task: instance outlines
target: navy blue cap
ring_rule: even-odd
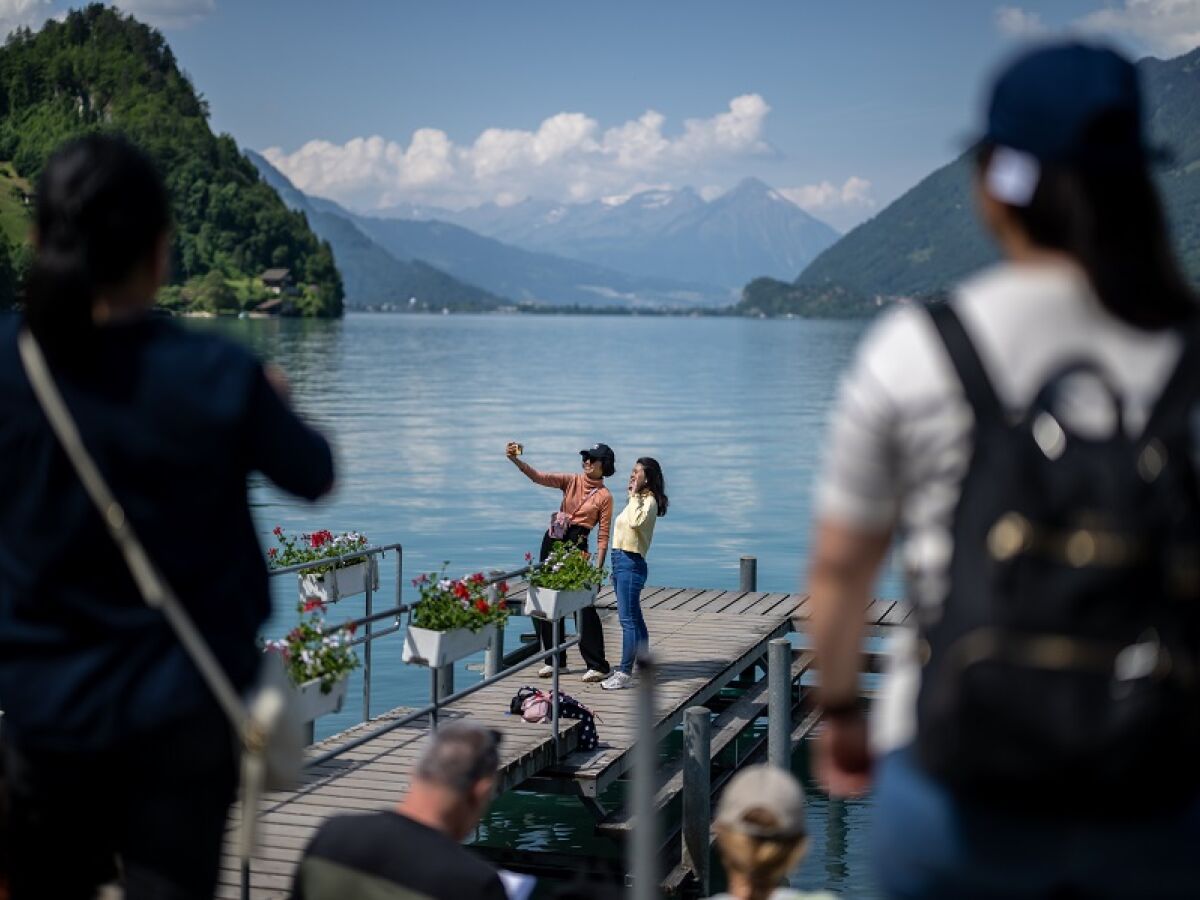
[[[1146,146],[1142,131],[1142,104],[1136,67],[1127,59],[1110,48],[1071,42],[1045,45],[1024,53],[1000,73],[992,89],[984,141],[1027,153],[1042,163],[1123,168],[1142,164],[1158,154]]]

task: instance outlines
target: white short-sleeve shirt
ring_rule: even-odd
[[[971,412],[944,347],[924,309],[906,306],[884,315],[867,333],[841,386],[816,493],[817,519],[871,531],[896,530],[898,562],[904,569],[908,600],[922,605],[942,602],[952,550],[951,522],[971,453]],[[1081,359],[1094,361],[1107,373],[1121,398],[1126,430],[1138,434],[1178,360],[1182,342],[1176,331],[1145,332],[1119,321],[1100,305],[1082,271],[1062,263],[1017,264],[1004,262],[977,275],[959,288],[952,302],[980,356],[1002,404],[1012,409],[1024,409],[1049,377],[1067,363]],[[905,745],[915,738],[915,709],[919,677],[913,629],[905,628],[897,635],[872,724],[872,745],[880,753]]]

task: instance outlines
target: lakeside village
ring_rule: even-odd
[[[503,304],[487,309],[453,309],[444,305],[426,303],[414,295],[405,302],[347,306],[348,311],[407,314],[416,313],[450,315],[455,314],[632,316],[706,318],[717,317],[798,319],[811,318],[863,318],[891,305],[915,303],[941,303],[948,299],[948,292],[916,295],[876,296],[849,304],[832,303],[844,292],[832,289],[823,297],[814,297],[817,307],[810,312],[794,312],[755,302],[752,283],[737,303],[722,307],[699,307],[636,305],[588,306],[578,304],[562,305],[528,302]],[[173,292],[160,299],[160,309],[166,314],[192,318],[233,317],[255,319],[303,317],[304,313],[297,300],[318,289],[316,285],[297,284],[288,268],[277,267],[264,270],[256,279],[246,279],[233,283],[218,275],[200,286],[200,296],[191,296],[175,288],[165,290]]]

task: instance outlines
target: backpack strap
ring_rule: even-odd
[[[1178,362],[1151,412],[1143,434],[1144,439],[1160,435],[1171,423],[1176,422],[1186,415],[1189,408],[1200,394],[1200,328],[1193,322],[1183,334],[1183,345]]]
[[[974,412],[977,421],[1004,422],[1005,413],[976,349],[957,314],[948,303],[926,307],[929,316],[944,345],[963,387],[966,397]]]

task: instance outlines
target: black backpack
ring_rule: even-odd
[[[922,610],[919,621],[922,674],[918,702],[918,753],[924,768],[963,796],[1028,811],[1088,815],[1162,809],[1186,803],[1200,791],[1200,490],[1192,462],[1191,407],[1200,394],[1200,354],[1192,335],[1140,438],[1129,439],[1120,423],[1120,400],[1094,363],[1075,362],[1049,378],[1028,409],[1016,419],[1003,408],[961,323],[949,305],[930,310],[974,412],[973,452],[954,516],[949,591],[941,610]],[[1103,439],[1077,436],[1055,417],[1055,400],[1068,378],[1081,373],[1104,387],[1118,426]]]

